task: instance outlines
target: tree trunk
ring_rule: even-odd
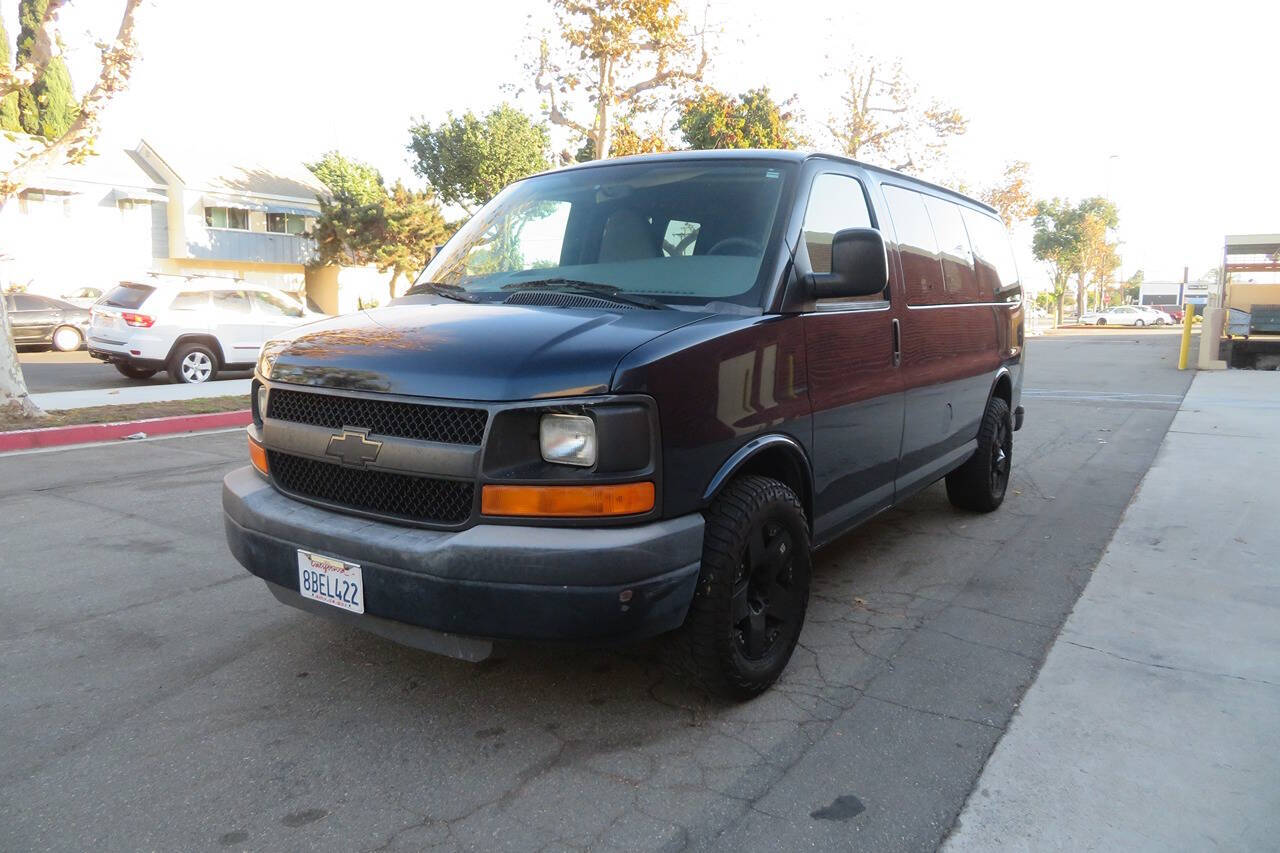
[[[1086,274],[1081,272],[1078,276],[1077,289],[1077,312],[1082,317],[1087,311],[1087,293]]]
[[[1056,319],[1055,328],[1060,327],[1062,324],[1065,296],[1065,290],[1056,294]]]
[[[612,132],[609,113],[613,92],[610,78],[610,70],[607,58],[602,56],[599,61],[600,88],[594,129],[596,133],[595,146],[596,159],[602,160],[608,158],[610,153]]]
[[[3,337],[0,347],[0,409],[34,419],[43,417],[45,413],[31,399],[28,393],[10,328],[6,300],[0,297],[0,333]]]
[[[393,268],[393,274],[389,282],[389,293],[390,299],[396,298],[396,283],[402,272],[397,268]]]

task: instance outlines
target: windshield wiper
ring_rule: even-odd
[[[464,302],[478,302],[478,300],[464,288],[458,285],[440,282],[426,282],[410,287],[403,295],[408,296],[429,293]]]
[[[618,302],[648,309],[661,309],[666,306],[655,300],[625,292],[617,286],[594,282],[558,277],[546,278],[515,282],[502,286],[502,291],[511,291],[547,289],[583,293]]]

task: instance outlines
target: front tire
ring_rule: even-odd
[[[60,352],[70,352],[78,350],[83,345],[84,339],[83,334],[77,329],[71,326],[61,326],[54,331],[51,340],[53,348]]]
[[[1001,505],[1006,494],[1011,470],[1012,452],[1012,423],[1009,406],[1002,398],[993,397],[989,402],[980,426],[977,449],[970,459],[946,477],[946,490],[949,501],[956,507],[984,513],[993,511]]]
[[[1143,320],[1139,319],[1135,321],[1135,327],[1141,327],[1145,326],[1145,322]]]
[[[216,355],[207,345],[194,343],[180,346],[172,357],[168,371],[172,379],[176,382],[188,384],[198,384],[215,379],[218,371],[218,361]]]
[[[799,638],[807,605],[812,568],[808,527],[803,508],[794,491],[778,481],[755,474],[734,479],[718,496],[707,513],[701,569],[697,589],[685,623],[670,640],[671,658],[681,673],[712,694],[739,700],[751,699],[769,688],[783,672]]]
[[[1096,321],[1095,325],[1100,326],[1105,326],[1107,322],[1105,319],[1101,318]]]

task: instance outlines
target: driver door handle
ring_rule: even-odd
[[[898,318],[893,318],[892,323],[893,366],[898,367],[901,362],[901,345],[900,324]]]

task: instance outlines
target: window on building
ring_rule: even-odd
[[[287,213],[277,213],[267,212],[266,217],[266,231],[273,233],[280,233],[294,235],[302,235],[306,229],[305,217],[299,214]]]
[[[211,207],[207,206],[205,210],[205,222],[207,227],[240,230],[249,230],[249,210],[240,208],[215,206]]]

